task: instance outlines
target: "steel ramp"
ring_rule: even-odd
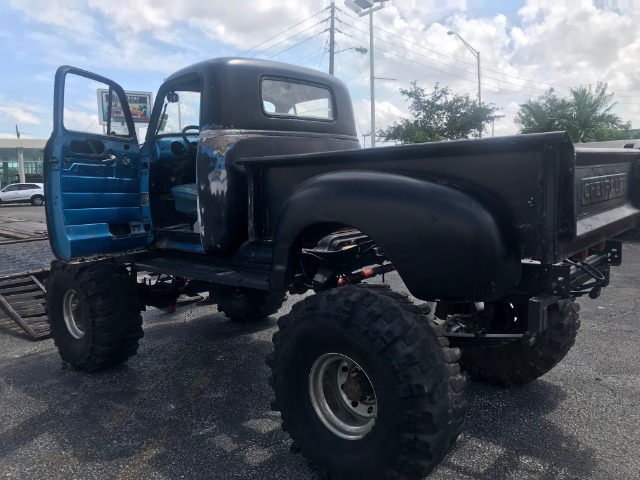
[[[46,303],[44,281],[48,273],[47,269],[36,272],[27,272],[4,277],[0,277],[0,331],[5,330],[17,332],[24,331],[35,340],[45,339],[50,337],[48,318],[45,307]]]

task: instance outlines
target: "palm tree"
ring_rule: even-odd
[[[557,97],[553,88],[551,88],[536,100],[528,100],[527,103],[521,105],[519,110],[514,120],[517,125],[520,126],[521,133],[539,133],[559,130],[563,130],[562,118],[565,112],[568,108],[568,102]]]
[[[613,100],[614,93],[607,93],[607,84],[599,81],[594,91],[590,85],[569,89],[569,99],[561,99],[556,96],[554,89],[550,89],[536,100],[530,100],[521,106],[514,121],[520,128],[521,133],[533,133],[566,130],[574,142],[586,142],[613,139],[633,138],[634,133],[631,129],[631,124],[623,122],[620,117],[612,112],[616,104]]]
[[[611,111],[616,104],[613,100],[614,93],[607,93],[607,83],[599,82],[594,91],[590,84],[588,87],[582,86],[570,89],[571,99],[569,103],[570,107],[563,116],[564,126],[569,133],[574,142],[585,142],[597,140],[598,132],[605,130],[619,130],[623,128],[624,124],[620,117]]]

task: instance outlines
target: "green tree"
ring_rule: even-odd
[[[378,132],[378,136],[385,141],[393,141],[404,144],[409,143],[419,143],[477,137],[479,128],[491,121],[491,115],[495,110],[494,105],[480,104],[473,100],[467,94],[463,96],[451,93],[448,87],[441,88],[437,83],[430,93],[418,86],[416,82],[412,82],[410,89],[400,89],[401,94],[411,103],[409,109],[414,119],[403,119],[389,127]]]
[[[635,138],[637,131],[631,130],[631,122],[625,122],[616,114],[612,111],[616,104],[613,100],[615,94],[607,92],[608,84],[599,81],[595,88],[584,86],[569,89],[568,99],[558,98],[553,88],[546,92],[536,100],[530,100],[521,106],[515,118],[515,123],[519,126],[522,133],[546,132],[560,130],[566,130],[574,142],[585,142]]]
[[[590,84],[588,87],[582,86],[570,89],[570,107],[565,117],[565,126],[574,142],[585,142],[602,140],[602,134],[608,130],[618,131],[622,130],[625,124],[620,117],[611,111],[617,103],[613,101],[614,93],[607,93],[607,84],[599,81],[594,91]]]
[[[535,101],[530,100],[520,106],[520,110],[516,114],[514,121],[520,128],[521,133],[539,133],[560,130],[564,130],[563,119],[569,107],[568,101],[557,97],[555,91],[552,87]]]

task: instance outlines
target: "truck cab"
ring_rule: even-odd
[[[144,143],[139,146],[130,112],[122,88],[106,78],[71,67],[61,67],[56,77],[55,96],[54,132],[47,147],[48,217],[54,227],[50,238],[55,255],[64,260],[95,255],[121,253],[137,248],[153,247],[228,257],[249,239],[247,182],[245,168],[237,163],[240,158],[354,149],[359,148],[350,99],[345,86],[338,80],[311,70],[252,59],[220,58],[199,63],[183,69],[168,77],[158,91]],[[65,117],[70,115],[72,77],[82,77],[105,84],[113,94],[105,111],[120,111],[124,121],[110,120],[103,135],[74,131]]]

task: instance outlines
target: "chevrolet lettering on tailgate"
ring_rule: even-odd
[[[616,174],[592,177],[582,179],[582,186],[581,191],[582,205],[587,205],[626,196],[627,190],[627,173]]]

